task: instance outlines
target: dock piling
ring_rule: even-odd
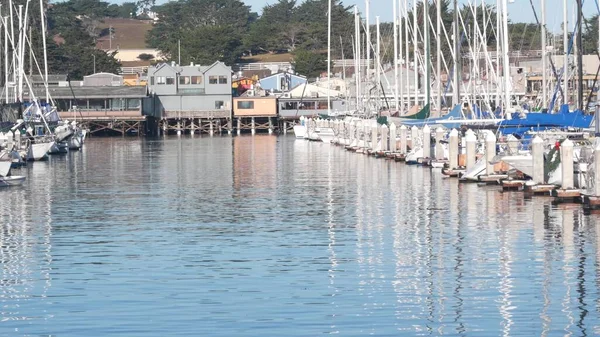
[[[378,124],[376,122],[372,124],[371,131],[371,147],[372,151],[377,151],[378,149],[378,132],[379,132],[378,128]]]
[[[532,179],[535,184],[545,184],[544,174],[543,141],[539,136],[535,136],[531,144],[531,149],[533,164],[532,168],[533,172]]]
[[[381,131],[381,145],[380,150],[384,152],[387,152],[389,148],[388,145],[388,131],[389,131],[388,127],[384,124],[383,124],[380,129]]]
[[[509,136],[508,134],[507,140],[509,151],[509,153],[514,154],[516,154],[518,151],[519,145],[519,141],[514,135],[510,134]]]
[[[405,125],[401,125],[399,129],[400,139],[400,147],[399,152],[403,154],[406,154],[407,150],[407,128]]]
[[[456,129],[452,129],[449,136],[449,169],[452,170],[458,167],[458,159],[459,145],[458,132]]]
[[[496,139],[497,141],[495,134],[492,132],[487,132],[485,139],[486,145],[485,158],[486,162],[486,176],[490,176],[494,174],[494,164],[491,163],[496,155]]]
[[[425,125],[423,128],[423,158],[430,158],[431,156],[431,130],[429,126]]]
[[[435,131],[435,138],[436,142],[435,147],[435,156],[436,160],[443,160],[444,158],[444,151],[443,146],[441,142],[443,138],[444,134],[444,130],[440,127],[438,127]]]
[[[255,118],[253,117],[251,117],[251,133],[252,135],[256,134],[256,129]],[[309,125],[310,123],[310,118],[309,120]]]
[[[395,124],[396,123],[391,123],[389,129],[390,136],[389,137],[389,151],[393,153],[397,151],[397,139],[396,141],[397,135],[397,128]]]
[[[566,190],[574,187],[573,178],[573,142],[567,138],[563,142],[560,147],[562,184],[562,188]]]
[[[600,197],[600,142],[597,142],[597,143],[594,148],[594,196],[599,197]]]
[[[468,171],[469,170],[475,165],[476,161],[476,147],[477,139],[474,132],[470,129],[469,128],[466,132],[465,136],[466,150],[466,170]]]
[[[412,126],[411,131],[411,149],[413,149],[415,148],[418,141],[417,141],[419,137],[419,131],[417,127],[416,126]]]

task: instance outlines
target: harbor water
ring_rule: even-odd
[[[330,333],[342,336],[413,336],[432,335],[483,336],[582,336],[600,334],[600,215],[585,215],[579,206],[552,206],[550,198],[538,197],[528,199],[518,192],[502,192],[496,187],[480,187],[445,178],[437,171],[348,152],[338,147],[281,136],[260,136],[145,139],[107,138],[89,139],[82,151],[35,163],[14,172],[27,176],[25,186],[0,190],[0,336],[317,336]]]

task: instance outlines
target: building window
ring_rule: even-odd
[[[141,99],[136,98],[132,98],[127,100],[127,108],[131,110],[134,109],[140,109],[141,107]]]
[[[166,77],[166,84],[169,85],[174,85],[175,83],[175,78],[173,77]]]
[[[159,85],[164,85],[166,80],[165,81],[165,77],[161,76],[157,76],[156,79],[156,84]]]
[[[222,109],[224,106],[224,101],[215,101],[215,109]]]
[[[254,101],[238,101],[237,104],[237,108],[240,109],[254,109]]]
[[[296,110],[298,107],[298,103],[296,102],[285,102],[282,107],[285,110]]]
[[[209,76],[209,84],[217,84],[218,82],[218,77],[216,76]]]
[[[219,76],[219,84],[228,84],[228,80],[226,76]]]
[[[154,77],[155,76],[151,76],[150,79],[150,85],[154,85],[155,84]]]
[[[182,85],[188,85],[192,82],[190,82],[190,77],[188,76],[180,76],[179,79],[179,84]]]
[[[317,104],[317,109],[323,110],[324,109],[328,109],[327,102],[328,101],[319,101]]]
[[[202,84],[202,76],[192,76],[191,79],[191,84]]]

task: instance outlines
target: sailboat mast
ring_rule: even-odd
[[[381,97],[382,96],[380,92],[381,82],[381,74],[380,70],[381,60],[381,49],[380,44],[381,46],[380,24],[380,17],[376,15],[376,62],[375,66],[376,76],[376,88],[377,88],[376,92],[380,93],[377,98],[377,100],[378,104],[379,104]],[[378,110],[379,110],[379,106],[378,105]]]
[[[400,111],[399,106],[399,85],[398,56],[398,20],[397,15],[398,9],[396,0],[392,0],[393,4],[393,33],[394,63],[394,105],[397,111]]]
[[[404,40],[405,50],[404,49],[405,55],[405,70],[406,68],[405,75],[405,83],[404,85],[406,89],[407,99],[407,107],[410,107],[411,103],[410,83],[409,78],[410,73],[409,68],[409,41],[408,28],[409,24],[408,11],[408,0],[403,0],[403,7],[404,11],[402,13],[403,20],[404,26],[404,37],[403,35]]]
[[[366,74],[366,80],[370,82],[371,58],[371,46],[370,23],[370,0],[365,0],[366,32],[366,45],[365,47],[367,63]]]
[[[419,105],[418,96],[419,98],[419,90],[418,81],[419,77],[418,70],[418,28],[417,13],[418,15],[417,6],[417,0],[413,0],[413,71],[414,77],[413,79],[414,83],[415,101],[415,105]]]
[[[423,0],[424,5],[423,10],[423,15],[424,23],[423,21],[424,33],[424,51],[425,85],[425,106],[430,105],[430,86],[431,88],[430,80],[431,82],[430,73],[430,64],[429,59],[430,55],[429,32],[429,0]]]
[[[328,115],[332,114],[331,113],[331,99],[330,95],[331,85],[331,32],[331,22],[332,4],[332,0],[328,0],[328,35],[327,66],[327,78],[328,84],[327,97]],[[40,0],[41,5],[42,0]]]
[[[399,66],[398,64],[399,70],[399,79],[398,77],[399,87],[400,111],[404,110],[405,103],[404,96],[404,85],[403,81],[404,69],[402,60],[403,52],[403,45],[400,39],[402,35],[402,25],[403,23],[401,19],[402,7],[402,0],[398,0],[398,11],[395,16],[398,23],[398,49],[399,55],[398,53]]]
[[[48,64],[47,55],[46,32],[46,23],[44,5],[43,0],[40,0],[40,13],[41,17],[42,35],[43,48],[44,66],[44,78],[46,98],[46,103],[49,104],[49,100],[48,77]]]
[[[458,1],[454,0],[454,22],[453,26],[454,46],[454,52],[453,77],[454,86],[453,95],[453,104],[455,105],[460,103],[460,94],[459,71],[460,53],[459,46],[460,42],[459,31]]]
[[[436,117],[441,115],[442,100],[441,61],[441,12],[442,0],[437,0],[436,3],[436,65],[436,76],[437,80],[436,84],[436,92],[437,90],[436,98],[437,112]]]
[[[10,103],[9,100],[9,85],[8,87],[9,81],[9,68],[8,51],[8,47],[9,33],[7,24],[8,20],[8,16],[5,16],[3,20],[4,32],[4,71],[5,69],[4,76],[4,86],[5,102],[6,104]]]
[[[583,74],[582,60],[583,56],[582,33],[582,0],[576,0],[577,6],[577,53],[578,89],[577,96],[578,94],[578,108],[583,111]]]
[[[22,52],[23,38],[23,5],[18,5],[18,19],[19,31],[18,29],[19,34],[18,47],[17,45],[18,51],[18,72],[17,96],[16,96],[19,102],[22,102],[22,95],[21,95],[23,83],[22,72],[23,56]]]
[[[501,0],[496,0],[496,29],[495,33],[496,45],[496,55],[495,59],[496,63],[496,96],[495,103],[496,107],[500,107],[501,95],[501,91],[500,70],[500,59],[501,47],[500,49],[501,43],[501,33],[500,29],[501,25],[501,15],[502,15],[500,3]]]
[[[16,61],[17,56],[15,43],[14,24],[13,4],[12,0],[9,0],[9,8],[10,30],[10,39],[12,47],[12,51],[11,55],[12,57],[11,68],[12,72],[13,94],[14,101],[16,101],[17,94],[16,93],[17,88],[16,87],[17,80]]]
[[[545,0],[541,0],[541,36],[542,58],[542,98],[541,109],[545,108],[547,103],[547,60],[546,49],[547,51],[546,44],[546,27]]]
[[[360,36],[359,21],[358,10],[357,6],[354,7],[355,23],[355,38],[354,47],[355,71],[356,93],[356,104],[357,110],[360,110]]]
[[[504,50],[503,70],[504,78],[504,114],[506,119],[511,119],[511,115],[508,110],[510,106],[510,81],[509,54],[508,31],[508,10],[507,6],[508,0],[503,0],[503,33],[502,31]]]

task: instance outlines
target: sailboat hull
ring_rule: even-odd
[[[54,144],[55,143],[53,140],[52,142],[36,143],[31,144],[29,147],[27,154],[27,160],[30,161],[38,161],[47,159],[49,151]]]

